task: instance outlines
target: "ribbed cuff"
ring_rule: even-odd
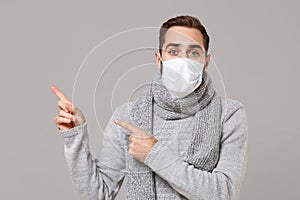
[[[150,167],[153,171],[158,172],[159,170],[163,170],[168,169],[168,167],[179,159],[178,152],[178,146],[167,142],[163,142],[159,141],[154,145],[152,149],[147,156],[144,162],[144,164],[145,164]]]
[[[149,165],[150,165],[157,155],[161,147],[163,146],[164,142],[160,141],[157,141],[154,146],[153,146],[151,150],[148,154],[144,161],[144,164]]]
[[[70,129],[65,131],[61,130],[58,129],[59,134],[63,136],[64,137],[71,137],[76,135],[80,133],[83,133],[87,131],[87,121],[85,121],[82,125],[76,126]]]

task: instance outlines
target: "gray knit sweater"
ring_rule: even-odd
[[[191,123],[193,116],[177,120],[165,120],[159,117],[154,114],[154,127],[153,134],[158,140],[146,158],[145,164],[155,171],[155,175],[156,193],[157,199],[175,200],[180,199],[210,200],[217,199],[238,199],[239,192],[246,168],[247,156],[248,127],[246,114],[244,106],[240,102],[222,97],[222,134],[219,160],[216,167],[212,172],[202,171],[190,165],[180,157],[186,151],[192,135],[188,134],[192,128]],[[97,158],[90,152],[88,137],[87,122],[81,125],[65,131],[57,130],[64,138],[64,147],[65,155],[71,177],[75,188],[82,198],[91,200],[114,199],[118,193],[123,181],[126,176],[125,156],[126,152],[124,147],[127,143],[121,127],[114,123],[114,119],[120,119],[126,121],[129,116],[128,110],[132,105],[132,101],[121,105],[116,108],[107,125],[104,131],[101,154]],[[169,141],[168,135],[173,135],[178,132],[178,138],[175,143]],[[176,151],[169,151],[173,148]]]

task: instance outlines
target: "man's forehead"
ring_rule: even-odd
[[[168,29],[167,33],[166,31],[164,46],[168,45],[169,43],[180,44],[183,46],[196,45],[200,45],[203,49],[203,37],[201,33],[198,29],[193,28],[189,28],[185,27],[176,26]]]

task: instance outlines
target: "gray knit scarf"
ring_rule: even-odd
[[[216,165],[219,157],[219,148],[221,136],[221,101],[219,96],[217,96],[212,84],[209,74],[204,69],[203,74],[203,80],[200,86],[194,92],[183,98],[176,98],[172,96],[162,82],[160,73],[156,74],[149,85],[144,92],[133,104],[130,110],[131,123],[148,133],[153,134],[153,113],[166,120],[182,119],[190,116],[194,116],[192,137],[192,141],[187,150],[183,155],[183,160],[201,170],[212,171]],[[137,160],[127,153],[126,156],[126,169],[127,171],[126,180],[127,199],[138,200],[155,200],[156,197],[154,172],[145,164]]]

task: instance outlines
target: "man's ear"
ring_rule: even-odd
[[[159,71],[161,67],[161,62],[160,58],[159,54],[160,55],[158,51],[156,51],[155,54],[155,58]]]
[[[209,69],[208,68],[208,64],[209,66],[211,56],[209,52],[207,56],[206,55],[206,59],[205,70]]]

